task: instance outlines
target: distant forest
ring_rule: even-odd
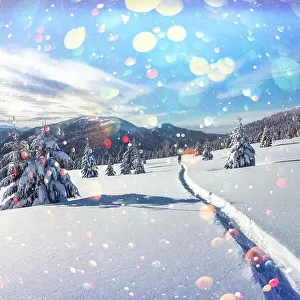
[[[262,119],[245,125],[245,132],[249,138],[252,143],[259,143],[264,129],[266,126],[271,133],[273,140],[288,139],[295,137],[300,137],[300,107],[296,107],[285,111],[283,111]],[[217,150],[229,147],[228,135],[227,137],[219,139],[212,141],[212,149]]]

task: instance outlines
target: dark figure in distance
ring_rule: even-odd
[[[181,156],[183,155],[179,154],[178,157],[178,163],[181,164]]]

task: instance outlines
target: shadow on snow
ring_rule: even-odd
[[[87,198],[58,203],[54,205],[77,207],[88,206],[104,207],[102,208],[109,207],[120,206],[123,204],[127,206],[130,205],[144,205],[161,206],[165,206],[170,204],[183,203],[198,203],[202,201],[196,198],[192,199],[191,198],[183,199],[175,199],[164,196],[147,196],[147,195],[131,193],[132,194],[116,195],[101,195],[100,199],[94,200],[91,198]]]

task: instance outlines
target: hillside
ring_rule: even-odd
[[[273,137],[273,140],[287,139],[300,136],[300,106],[279,112],[270,116],[261,119],[244,125],[245,131],[252,143],[259,142],[263,131],[264,127],[268,127]],[[222,149],[228,146],[227,135],[223,135],[223,138],[219,139],[214,139],[212,143],[212,148],[216,150]],[[233,122],[232,129],[236,126]]]
[[[248,134],[253,137],[254,141],[259,141],[262,132],[264,127],[267,126],[270,130],[273,135],[273,138],[277,140],[280,139],[290,138],[298,136],[298,132],[300,129],[300,106],[294,108],[288,109],[257,121],[245,125],[245,129]]]
[[[122,145],[122,137],[127,136],[131,139],[134,137],[143,150],[150,151],[162,149],[167,142],[170,148],[178,141],[180,145],[194,146],[198,142],[203,143],[206,139],[210,141],[217,139],[220,136],[216,134],[207,134],[201,131],[195,131],[177,127],[171,124],[162,124],[162,126],[151,129],[140,127],[122,119],[115,117],[79,117],[50,125],[53,133],[58,139],[62,148],[70,154],[71,148],[75,148],[75,158],[81,157],[86,142],[86,138],[89,138],[90,144],[94,149],[96,154],[102,155],[107,149],[112,154],[117,155]],[[41,127],[35,127],[20,134],[20,139],[27,140],[32,136],[38,134]],[[105,147],[105,143],[108,138],[111,142],[111,147]]]

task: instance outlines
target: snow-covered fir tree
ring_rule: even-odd
[[[89,145],[89,141],[87,137],[87,142],[82,159],[81,168],[82,166],[82,171],[81,171],[83,179],[84,178],[91,178],[98,177],[98,170],[97,166],[96,161],[93,155],[93,152]]]
[[[120,166],[121,172],[119,172],[123,175],[126,175],[131,174],[131,162],[128,151],[127,151],[123,154],[123,158]]]
[[[57,203],[80,195],[79,194],[77,187],[73,184],[67,171],[67,170],[61,167],[64,163],[65,166],[69,160],[67,154],[61,151],[54,137],[50,133],[50,127],[45,125],[42,131],[32,142],[30,149],[31,155],[27,166],[20,176],[18,183],[12,193],[5,195],[4,203],[1,208],[1,210],[39,205],[53,203]]]
[[[163,150],[161,157],[168,157],[172,156],[172,146],[170,142],[171,141],[166,140],[163,145],[162,152]]]
[[[140,174],[145,173],[145,171],[143,161],[140,155],[139,151],[136,150],[134,153],[133,164],[134,170],[134,174]]]
[[[204,144],[203,149],[202,156],[204,157],[201,159],[206,160],[212,160],[213,158],[213,154],[210,152],[212,151],[210,143],[206,141]]]
[[[234,128],[229,135],[227,139],[227,147],[231,148],[235,143],[236,142],[235,139],[238,133],[237,133],[239,129],[238,130],[238,126]],[[239,119],[238,117],[238,121],[239,123]]]
[[[113,160],[109,159],[108,166],[107,166],[105,174],[108,176],[112,176],[116,175],[116,173],[113,167],[112,161]]]
[[[128,146],[127,150],[124,152],[122,161],[120,166],[122,175],[126,175],[131,174],[131,170],[134,170],[134,167],[133,162],[135,158],[135,154],[136,150],[135,142],[133,140],[133,143],[129,143]]]
[[[9,151],[3,157],[1,161],[1,165],[2,167],[0,171],[1,179],[0,184],[0,188],[6,188],[6,189],[3,195],[3,199],[0,199],[2,201],[10,197],[16,193],[18,186],[20,178],[28,164],[28,150],[29,146],[26,141],[19,142],[17,132],[15,126],[15,118],[13,118],[14,129],[12,134],[13,140],[8,142],[3,145],[2,151]]]
[[[143,163],[144,164],[148,163],[147,162],[146,158],[146,154],[145,151],[142,151],[141,156]]]
[[[250,144],[247,137],[244,132],[244,127],[242,123],[242,119],[238,117],[238,125],[233,131],[231,135],[231,142],[232,146],[231,147],[224,167],[228,169],[229,168],[235,168],[246,167],[255,165],[255,150]]]
[[[195,149],[195,152],[201,153],[201,144],[198,140],[197,142],[194,149]]]
[[[272,146],[272,137],[270,132],[268,128],[266,127],[265,127],[262,135],[260,143],[260,147],[268,147]]]

